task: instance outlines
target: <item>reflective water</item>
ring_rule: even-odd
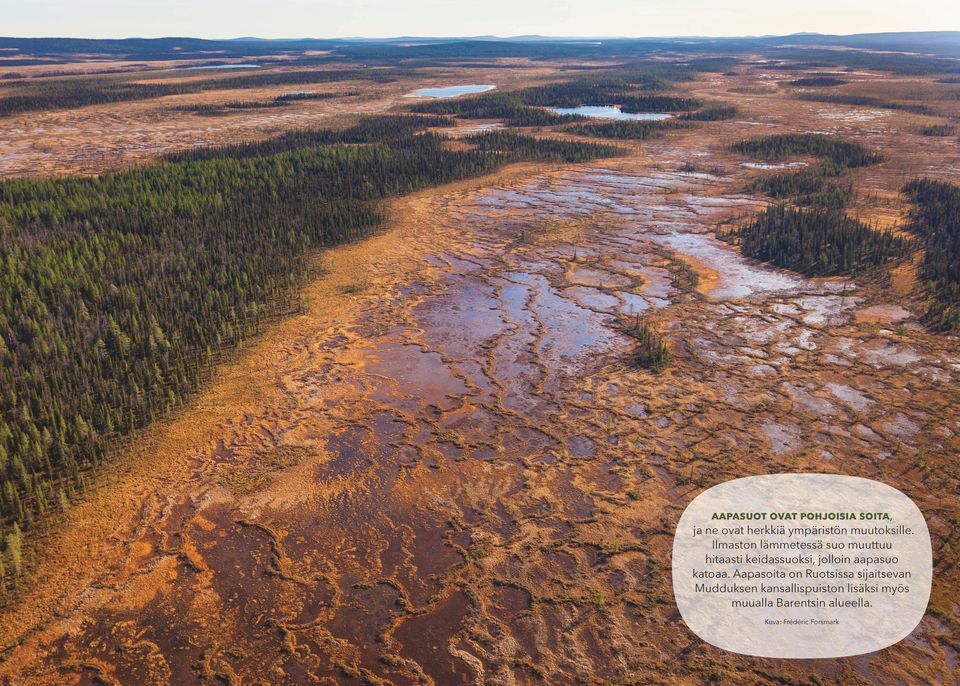
[[[563,115],[579,115],[593,118],[597,118],[621,120],[641,120],[656,121],[668,119],[673,116],[666,113],[633,113],[623,112],[619,106],[587,106],[585,105],[572,108],[550,107],[549,110],[555,113]]]
[[[496,85],[457,85],[453,86],[430,88],[423,88],[410,93],[407,97],[451,98],[467,94],[481,93],[495,89]]]

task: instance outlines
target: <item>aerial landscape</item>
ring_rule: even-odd
[[[790,25],[774,36],[709,38],[384,38],[380,39],[0,38],[0,684],[419,684],[956,684],[960,678],[960,31],[803,33]],[[715,648],[688,629],[674,603],[670,570],[675,526],[688,503],[709,487],[740,477],[787,472],[842,474],[882,481],[910,496],[927,520],[933,553],[933,586],[925,615],[911,635],[881,651],[829,660],[760,658]]]

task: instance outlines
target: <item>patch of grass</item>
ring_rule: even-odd
[[[955,126],[947,124],[936,124],[923,127],[919,131],[920,135],[932,137],[946,137],[954,135],[958,130]]]
[[[341,286],[338,290],[343,294],[353,294],[360,293],[368,289],[370,285],[370,281],[363,279],[358,281]]]

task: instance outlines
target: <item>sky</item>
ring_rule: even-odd
[[[665,0],[401,0],[133,0],[0,0],[0,35],[22,37],[42,36],[107,38],[179,36],[214,38],[253,36],[268,38],[321,38],[352,37],[512,35],[535,34],[557,36],[732,36],[815,32],[841,34],[890,31],[960,30],[960,1],[956,0]]]

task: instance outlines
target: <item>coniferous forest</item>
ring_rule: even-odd
[[[570,133],[585,136],[625,140],[644,140],[662,136],[666,131],[684,128],[691,125],[671,118],[666,120],[622,120],[598,122],[594,121],[570,125],[566,130]]]
[[[904,193],[914,203],[909,227],[919,238],[925,249],[920,265],[919,276],[931,300],[926,315],[927,323],[940,330],[955,330],[960,328],[960,186],[945,182],[920,178],[905,185]]]
[[[895,258],[906,256],[912,250],[912,243],[886,230],[880,231],[846,215],[844,209],[855,197],[852,185],[838,181],[848,169],[874,165],[884,160],[881,155],[858,143],[823,134],[781,134],[737,142],[730,147],[732,151],[762,160],[778,161],[800,156],[817,158],[817,163],[800,171],[775,173],[760,176],[749,185],[748,190],[763,192],[780,201],[744,224],[731,229],[718,231],[718,238],[738,244],[742,254],[811,276],[851,275],[885,265]],[[790,201],[794,206],[788,206],[783,201]]]
[[[837,275],[852,274],[883,265],[894,259],[908,255],[918,247],[923,248],[918,275],[929,298],[925,320],[934,330],[951,331],[960,328],[960,187],[943,181],[918,179],[905,184],[903,193],[912,204],[908,229],[917,236],[917,241],[906,240],[890,231],[879,231],[845,215],[843,210],[855,197],[851,184],[836,181],[849,169],[879,163],[883,157],[859,144],[834,137],[815,134],[787,134],[738,142],[731,147],[732,151],[765,160],[780,160],[803,155],[819,158],[820,163],[796,172],[783,172],[760,176],[749,185],[748,190],[763,192],[779,201],[788,201],[800,207],[789,207],[781,203],[771,207],[744,225],[718,232],[718,237],[738,244],[745,255],[810,275]],[[931,133],[920,130],[921,135],[939,135],[939,129]]]
[[[87,78],[66,78],[36,83],[26,80],[9,83],[9,95],[0,98],[0,117],[24,113],[148,99],[166,96],[215,90],[254,88],[275,85],[311,84],[358,80],[388,82],[394,79],[396,72],[388,73],[378,70],[340,69],[323,71],[305,70],[238,75],[200,81],[173,81],[153,75],[152,79],[144,81],[144,76],[135,81],[125,77],[104,76]],[[166,72],[159,76],[176,75],[176,72]]]
[[[437,184],[487,173],[507,163],[525,160],[573,161],[619,154],[612,146],[532,138],[503,132],[475,136],[469,149],[448,150],[443,137],[424,129],[450,124],[444,117],[382,116],[364,119],[350,129],[298,131],[265,142],[202,149],[168,157],[167,161],[94,177],[17,179],[0,182],[0,506],[7,560],[20,559],[20,534],[51,508],[65,508],[85,486],[90,471],[120,438],[181,403],[197,388],[209,366],[226,348],[259,331],[264,321],[297,308],[296,288],[307,272],[311,250],[360,238],[379,225],[382,199]]]
[[[732,151],[755,158],[773,161],[783,160],[791,157],[806,156],[816,157],[842,168],[854,168],[866,166],[882,161],[882,156],[855,142],[847,141],[834,136],[812,133],[782,134],[737,142],[731,147]]]
[[[779,161],[797,156],[818,157],[818,162],[812,166],[792,172],[781,172],[763,175],[753,181],[748,187],[749,191],[762,192],[777,200],[789,199],[799,205],[830,209],[840,209],[848,205],[854,197],[852,186],[839,180],[848,169],[873,165],[883,161],[883,156],[860,144],[832,136],[808,134],[782,134],[738,142],[731,147],[732,151],[762,160]]]
[[[887,264],[891,259],[908,255],[912,244],[888,231],[877,230],[836,210],[792,208],[779,204],[770,207],[747,224],[731,231],[719,232],[718,237],[739,244],[742,254],[811,276],[849,275]]]

